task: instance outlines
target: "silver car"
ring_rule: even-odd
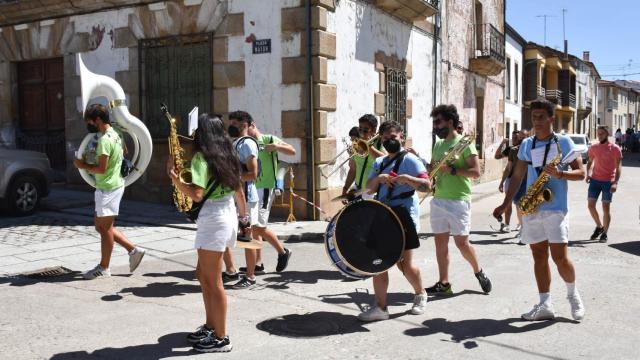
[[[37,208],[42,198],[46,197],[49,193],[53,177],[53,173],[47,155],[39,152],[23,150],[0,149],[0,205],[14,215],[28,215],[33,213]]]
[[[582,134],[568,134],[574,144],[576,149],[580,154],[583,162],[585,165],[588,161],[588,151],[591,144],[589,140],[586,135]]]

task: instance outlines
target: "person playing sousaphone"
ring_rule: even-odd
[[[343,202],[347,202],[353,199],[356,192],[361,192],[366,188],[368,177],[371,172],[375,159],[383,155],[381,138],[379,138],[368,145],[368,152],[367,156],[363,157],[355,155],[349,161],[349,170],[343,187],[342,194]],[[376,135],[376,131],[378,124],[377,118],[371,114],[364,114],[359,120],[358,132],[360,139],[364,140],[368,142]],[[355,180],[355,190],[352,186]]]
[[[427,300],[427,296],[423,288],[419,269],[412,261],[412,250],[419,247],[419,241],[418,237],[420,213],[416,191],[426,192],[430,191],[431,185],[425,166],[419,158],[402,148],[403,132],[402,126],[397,121],[387,121],[381,124],[379,131],[383,145],[388,155],[375,160],[372,170],[367,183],[367,194],[376,193],[377,200],[391,207],[403,225],[405,234],[405,247],[401,259],[397,264],[413,288],[415,295],[411,313],[417,315],[424,313]],[[386,320],[390,317],[387,308],[387,289],[390,280],[386,271],[372,277],[375,295],[375,305],[358,315],[358,319],[362,321]]]

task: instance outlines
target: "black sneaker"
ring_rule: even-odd
[[[604,233],[604,229],[601,227],[596,227],[593,233],[590,238],[590,240],[594,240],[598,239],[599,236]]]
[[[205,353],[222,352],[230,352],[232,349],[232,344],[231,344],[228,336],[226,336],[222,339],[217,338],[213,333],[194,345],[193,347],[196,351]]]
[[[254,274],[259,275],[265,274],[264,265],[262,264],[258,265],[256,265],[254,269]],[[241,273],[247,274],[246,273],[247,267],[240,267],[238,271]]]
[[[285,248],[285,252],[283,254],[279,254],[278,257],[276,269],[276,272],[281,272],[285,270],[288,265],[288,262],[290,257],[292,253],[289,249]]]
[[[230,274],[225,271],[222,272],[222,277],[223,283],[227,283],[232,281],[236,281],[241,278],[240,277],[239,273],[237,272],[233,274]]]
[[[481,287],[483,291],[487,294],[492,290],[492,284],[490,280],[486,275],[482,269],[477,273],[475,275],[478,280]]]
[[[606,243],[608,241],[608,237],[606,232],[603,231],[599,238],[599,242],[602,243]]]
[[[254,279],[252,280],[245,276],[243,276],[241,280],[231,286],[234,289],[246,289],[251,287],[256,284],[256,280]]]
[[[195,344],[199,342],[210,335],[210,334],[214,333],[214,330],[209,328],[205,325],[200,326],[196,331],[187,335],[187,341],[192,344]]]
[[[448,283],[446,285],[439,281],[433,286],[428,288],[425,288],[425,291],[430,294],[439,295],[449,295],[453,294],[451,285],[452,284]]]

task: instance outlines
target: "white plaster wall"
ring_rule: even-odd
[[[328,84],[337,84],[337,110],[328,114],[328,136],[337,138],[338,152],[344,149],[341,139],[347,136],[351,127],[358,125],[357,119],[364,114],[374,112],[374,93],[379,92],[379,75],[375,70],[375,53],[382,50],[388,55],[394,54],[412,64],[413,78],[408,81],[408,98],[413,99],[413,117],[407,120],[408,134],[413,140],[413,145],[423,157],[430,158],[431,144],[431,125],[429,115],[432,105],[432,53],[433,44],[431,38],[370,5],[359,1],[345,0],[337,3],[336,12],[328,14],[328,31],[337,34],[336,59],[328,61]],[[329,179],[329,186],[339,186],[343,184],[347,169],[345,167]]]
[[[245,87],[229,88],[229,111],[240,110],[249,112],[256,121],[262,132],[282,136],[281,114],[282,110],[300,110],[300,97],[301,85],[294,85],[288,86],[282,85],[282,64],[281,57],[286,56],[300,56],[299,36],[297,43],[292,39],[282,39],[281,26],[281,8],[295,5],[291,0],[272,1],[254,0],[229,0],[229,13],[244,13],[245,36],[235,36],[229,38],[229,61],[245,61]],[[252,54],[252,43],[245,41],[253,33],[257,39],[271,39],[271,53],[265,54]],[[282,160],[295,163],[300,162],[304,143],[299,139],[282,139],[294,146],[298,153],[294,156],[288,156],[278,155]]]
[[[505,123],[510,121],[510,128],[512,132],[516,125],[518,129],[521,129],[522,111],[522,74],[523,68],[522,59],[523,51],[522,46],[507,34],[505,51],[507,56],[511,59],[510,79],[511,93],[511,98],[507,100],[506,97],[506,83],[505,86]],[[519,81],[518,84],[518,96],[516,100],[515,95],[515,87],[516,81],[515,64],[518,64]],[[510,137],[510,133],[503,136]],[[506,80],[506,73],[505,75],[505,82]],[[506,123],[505,125],[505,132],[506,130]]]

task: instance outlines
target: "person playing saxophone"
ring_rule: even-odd
[[[571,138],[553,132],[555,117],[554,110],[556,105],[546,100],[537,100],[530,104],[532,122],[535,130],[535,136],[525,139],[519,148],[518,157],[503,203],[493,211],[494,218],[501,216],[517,192],[526,172],[527,191],[518,205],[524,211],[522,239],[523,243],[530,245],[534,261],[534,269],[540,300],[529,312],[522,314],[523,319],[531,321],[554,319],[555,313],[550,298],[551,275],[548,260],[549,252],[567,286],[567,298],[571,306],[572,316],[575,320],[580,320],[584,317],[585,309],[576,286],[576,276],[574,266],[568,255],[568,212],[567,201],[568,181],[579,181],[585,179],[585,172],[579,157],[571,162],[568,167],[561,165],[562,154],[568,154],[575,148]]]

